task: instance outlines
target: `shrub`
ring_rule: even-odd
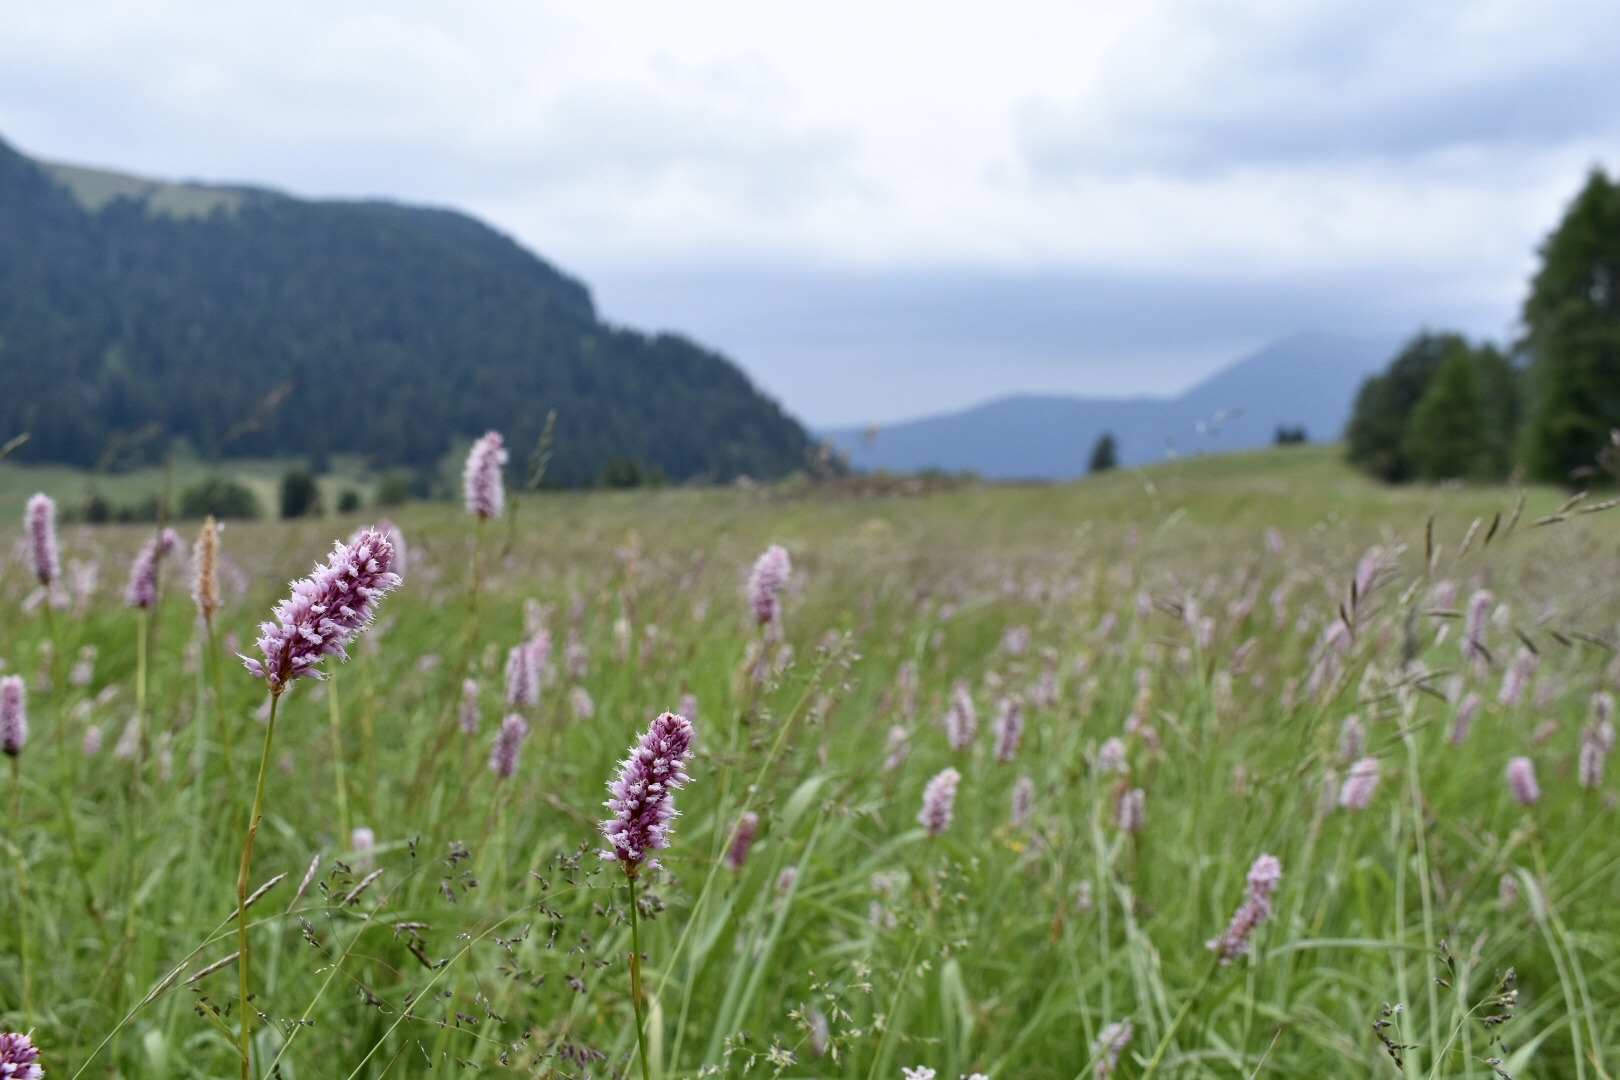
[[[284,519],[291,519],[320,513],[320,491],[313,474],[308,469],[293,469],[283,476],[280,491],[280,516]]]
[[[255,519],[262,516],[263,509],[257,496],[252,489],[241,483],[227,477],[215,475],[185,489],[180,496],[179,517],[187,519],[200,519],[211,515],[218,519]]]

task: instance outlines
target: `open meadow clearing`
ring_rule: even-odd
[[[1332,446],[1183,461],[1057,487],[879,483],[525,495],[483,522],[451,503],[414,503],[394,513],[398,584],[325,682],[301,678],[277,697],[259,829],[246,882],[252,1075],[293,1079],[430,1075],[1104,1078],[1177,1077],[1610,1077],[1620,1070],[1620,871],[1612,717],[1620,602],[1618,518],[1546,488],[1381,488],[1348,472]],[[223,528],[213,641],[189,594],[197,522],[177,523],[185,546],[162,561],[156,604],[131,608],[124,583],[151,526],[62,526],[54,600],[41,591],[24,531],[3,563],[0,651],[29,727],[7,777],[0,1005],[7,1030],[31,1033],[48,1076],[224,1077],[242,1072],[238,879],[272,697],[242,661],[291,580],[376,519],[369,513]],[[667,710],[690,721],[692,746],[668,841],[603,861],[606,785],[651,724],[679,743]],[[31,470],[6,467],[1,486],[20,521]],[[57,469],[45,493],[76,499],[78,480]],[[754,564],[774,544],[792,561]]]

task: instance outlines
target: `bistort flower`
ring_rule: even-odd
[[[317,664],[329,655],[347,661],[346,645],[372,622],[378,601],[400,581],[392,571],[393,549],[387,539],[373,529],[366,529],[350,545],[336,544],[327,564],[318,566],[310,577],[292,583],[292,595],[275,607],[276,623],[263,622],[258,643],[264,660],[243,657],[245,666],[255,676],[264,679],[272,694],[280,694],[296,679],[307,675],[318,679],[326,677]]]
[[[694,731],[687,719],[667,711],[656,718],[622,763],[617,777],[608,786],[612,797],[604,804],[613,815],[599,826],[611,849],[601,853],[604,859],[620,862],[632,878],[642,865],[657,866],[656,860],[649,857],[656,851],[668,848],[671,823],[676,814],[673,793],[691,780],[683,768],[691,753]]]

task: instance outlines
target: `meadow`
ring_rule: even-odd
[[[1620,546],[1601,491],[1573,505],[1553,488],[1376,486],[1347,471],[1333,446],[1173,462],[1060,486],[801,483],[751,488],[525,494],[485,522],[449,502],[394,510],[404,575],[328,680],[300,679],[279,697],[250,883],[251,1076],[296,1079],[392,1076],[1009,1078],[1610,1077],[1620,1068],[1620,866],[1608,698],[1620,670]],[[241,1076],[237,881],[271,697],[240,660],[293,580],[375,518],[367,514],[224,527],[213,642],[189,595],[191,522],[150,610],[127,606],[124,581],[152,527],[62,525],[60,586],[41,591],[21,528],[0,572],[0,659],[26,682],[29,735],[4,781],[7,930],[0,937],[0,1026],[32,1035],[48,1078]],[[668,848],[630,884],[597,829],[620,761],[662,711],[682,713],[696,732]],[[745,583],[770,544],[792,557],[778,613],[761,624]],[[84,478],[0,467],[0,489],[73,497]],[[537,701],[509,704],[508,659],[517,646],[540,667]]]

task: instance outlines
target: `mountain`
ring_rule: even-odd
[[[781,476],[805,463],[807,432],[725,358],[675,334],[649,335],[603,323],[585,286],[464,213],[379,202],[308,201],[257,188],[158,183],[101,171],[36,162],[0,141],[0,438],[30,432],[18,459],[91,465],[118,448],[148,460],[160,454],[164,435],[183,437],[205,457],[366,454],[379,465],[432,470],[448,453],[492,426],[505,434],[520,473],[551,409],[558,413],[550,478],[569,485],[594,482],[612,459],[632,459],[675,480]]]
[[[1393,341],[1313,333],[1287,337],[1237,362],[1175,398],[1091,398],[1025,395],[1003,398],[956,413],[868,429],[851,428],[825,432],[858,469],[971,471],[987,478],[1063,479],[1085,473],[1095,441],[1107,431],[1116,437],[1121,465],[1145,464],[1168,456],[1251,448],[1272,443],[1279,425],[1303,426],[1311,439],[1336,439],[1342,432],[1362,380],[1383,366],[1396,347]]]

